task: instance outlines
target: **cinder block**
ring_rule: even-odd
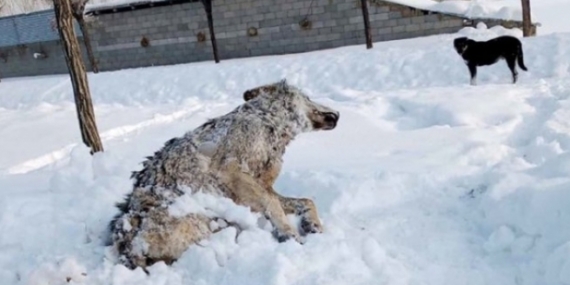
[[[271,5],[270,7],[269,5],[270,12],[276,13],[277,12],[284,11],[281,9],[281,5]]]
[[[416,24],[410,24],[405,26],[405,31],[408,32],[414,32],[422,30],[420,29],[420,25]]]
[[[381,13],[379,14],[369,15],[370,22],[371,21],[377,21],[388,20],[389,18],[389,14],[387,13]]]
[[[292,3],[286,3],[286,2],[280,5],[281,8],[279,9],[282,11],[288,11],[293,9],[293,7]]]
[[[268,6],[262,6],[264,7],[259,7],[257,8],[257,12],[260,14],[265,14],[271,12],[270,7]]]
[[[434,29],[442,29],[447,27],[447,23],[443,21],[438,22],[434,23]]]
[[[314,5],[311,9],[311,14],[315,15],[316,14],[321,14],[325,12],[325,8],[321,6],[322,7],[314,7]]]
[[[408,18],[401,18],[403,19],[398,19],[397,21],[397,25],[399,26],[403,26],[411,24],[411,20]]]
[[[412,25],[413,24],[422,24],[424,23],[426,19],[425,16],[419,16],[411,18]]]
[[[394,27],[398,25],[398,20],[390,19],[392,20],[382,21],[382,22],[384,26],[389,27]]]
[[[339,34],[328,34],[326,38],[329,41],[337,40],[341,39],[341,35]]]
[[[354,24],[363,22],[363,21],[362,17],[352,17],[350,18],[349,19],[349,24]]]
[[[333,47],[341,47],[346,45],[345,40],[341,39],[338,39],[331,42],[331,43]]]
[[[266,17],[262,14],[257,14],[252,16],[253,20],[254,21],[258,22],[264,20],[265,18]]]
[[[334,20],[328,20],[324,22],[324,26],[327,27],[333,27],[337,25],[337,24],[336,20],[332,19]]]
[[[389,17],[389,19],[401,19],[402,17],[401,13],[397,11],[393,11],[388,13]]]
[[[332,27],[332,31],[330,32],[334,33],[338,33],[339,34],[343,32],[344,31],[344,27],[342,26],[334,26],[336,27]]]
[[[390,10],[389,6],[385,5],[377,5],[376,8],[376,10],[378,13],[389,12]]]
[[[288,10],[287,12],[287,16],[290,17],[296,17],[301,16],[301,11],[298,9],[294,9],[292,10]]]
[[[426,22],[428,23],[424,23],[420,26],[422,30],[429,30],[433,29],[435,25],[434,24],[433,22]]]
[[[392,27],[385,27],[387,28],[382,28],[378,29],[378,34],[381,35],[392,33],[393,31]]]
[[[324,35],[333,33],[332,32],[332,27],[325,27],[318,29],[319,36],[320,35]]]
[[[439,18],[437,14],[428,14],[430,15],[425,15],[424,17],[424,21],[427,22],[438,22],[439,20]]]
[[[342,11],[351,9],[355,8],[355,3],[353,2],[346,2],[342,3],[338,3],[336,6],[336,10],[338,11]]]
[[[351,18],[347,17],[349,18],[343,18],[335,19],[335,20],[337,24],[337,26],[341,26],[350,24],[349,23],[349,19]]]
[[[319,43],[319,48],[322,49],[328,49],[333,48],[332,42],[328,41],[323,41],[325,42],[319,42],[318,45]]]
[[[305,3],[303,2],[294,2],[293,4],[292,2],[293,9],[300,9],[305,8]]]
[[[398,26],[392,27],[392,33],[396,33],[395,34],[404,32],[405,30],[405,26],[400,26],[402,25]]]

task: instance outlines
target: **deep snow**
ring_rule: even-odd
[[[513,86],[505,63],[479,69],[479,86],[470,86],[467,68],[452,48],[454,34],[380,43],[370,50],[357,46],[303,54],[232,60],[89,74],[98,123],[106,151],[91,157],[80,142],[68,76],[4,79],[0,87],[0,284],[159,284],[454,284],[555,285],[570,284],[569,172],[570,168],[570,33],[523,39],[526,64],[530,72],[521,72],[519,82]],[[130,191],[129,172],[140,168],[140,162],[169,139],[197,126],[208,118],[226,113],[240,103],[243,90],[283,78],[302,88],[318,101],[342,112],[338,128],[332,131],[301,135],[286,152],[284,170],[275,187],[284,195],[310,197],[316,202],[326,233],[309,236],[304,246],[294,242],[276,243],[263,223],[244,208],[203,196],[187,197],[188,201],[201,201],[247,226],[235,242],[236,231],[231,227],[192,247],[171,268],[159,263],[150,268],[151,276],[116,265],[112,253],[103,245],[105,228],[115,211],[114,204]],[[474,38],[487,39],[502,33],[520,36],[520,30],[478,29],[460,31]]]

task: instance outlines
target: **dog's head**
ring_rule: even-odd
[[[455,39],[454,40],[454,47],[456,51],[458,54],[462,54],[467,48],[470,40],[466,37],[460,37]]]
[[[262,86],[245,91],[243,95],[244,100],[251,105],[257,106],[270,111],[274,115],[287,118],[294,127],[299,128],[301,132],[305,132],[321,130],[331,130],[335,128],[338,122],[340,116],[339,112],[328,107],[312,101],[303,91],[296,87],[288,84],[285,79],[278,82]]]

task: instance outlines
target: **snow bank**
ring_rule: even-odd
[[[470,1],[460,0],[447,0],[443,1],[425,0],[387,0],[385,1],[425,10],[462,16],[472,19],[496,19],[522,21],[522,10],[520,1],[499,0],[495,1],[490,1],[474,0]],[[537,19],[535,14],[531,12],[531,18],[533,22],[537,22],[542,19]]]
[[[457,34],[380,43],[371,50],[359,46],[302,54],[128,70],[89,75],[98,122],[105,138],[105,152],[91,157],[80,142],[67,76],[7,79],[0,82],[0,138],[0,222],[0,279],[2,284],[176,285],[191,284],[448,284],[451,279],[455,284],[556,285],[570,284],[570,229],[566,225],[570,215],[570,179],[567,174],[570,168],[570,34],[522,38],[528,72],[521,72],[519,82],[513,86],[505,63],[479,69],[479,86],[469,86],[468,70],[451,45]],[[326,232],[308,236],[304,244],[274,242],[268,224],[247,209],[210,196],[185,196],[171,209],[175,212],[215,211],[245,226],[243,232],[229,227],[189,249],[172,267],[159,263],[149,268],[150,275],[115,264],[116,258],[105,244],[107,224],[116,211],[113,205],[131,190],[130,171],[140,169],[140,162],[169,139],[231,109],[241,102],[244,89],[285,78],[307,91],[316,100],[341,111],[339,126],[333,131],[301,135],[286,152],[284,170],[275,187],[283,195],[314,198]],[[480,27],[461,30],[460,34],[485,40],[501,34],[521,35],[519,30]]]

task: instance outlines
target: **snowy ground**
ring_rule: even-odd
[[[106,151],[92,158],[81,144],[67,76],[4,79],[0,87],[0,284],[52,285],[57,284],[148,284],[156,285],[201,284],[421,284],[432,285],[450,284],[555,285],[570,284],[570,176],[570,33],[523,39],[527,73],[521,71],[519,84],[510,84],[510,75],[505,63],[479,69],[479,86],[469,86],[468,70],[452,48],[453,34],[375,44],[371,51],[359,46],[303,54],[161,67],[102,73],[89,76],[98,121]],[[317,101],[341,110],[340,125],[333,131],[301,135],[286,153],[284,170],[275,187],[283,194],[315,199],[326,233],[310,236],[305,244],[273,242],[269,232],[255,225],[256,215],[242,211],[240,219],[253,225],[234,242],[234,229],[224,230],[199,246],[192,246],[172,268],[160,263],[150,268],[151,276],[116,265],[103,243],[105,226],[115,213],[114,203],[130,190],[129,172],[140,168],[140,162],[169,139],[195,127],[211,117],[221,115],[240,104],[243,90],[283,78],[303,88]],[[465,29],[462,33],[481,40],[508,32],[500,28],[485,30]]]
[[[435,3],[431,0],[388,0],[390,1],[423,9],[467,16],[470,18],[488,18],[505,19],[522,21],[521,0],[472,0],[468,1],[462,0],[445,0]],[[570,0],[530,0],[532,21],[534,23],[538,22],[540,25],[537,32],[540,35],[544,35],[559,32],[570,32],[570,25],[568,25],[568,12],[570,9]]]

